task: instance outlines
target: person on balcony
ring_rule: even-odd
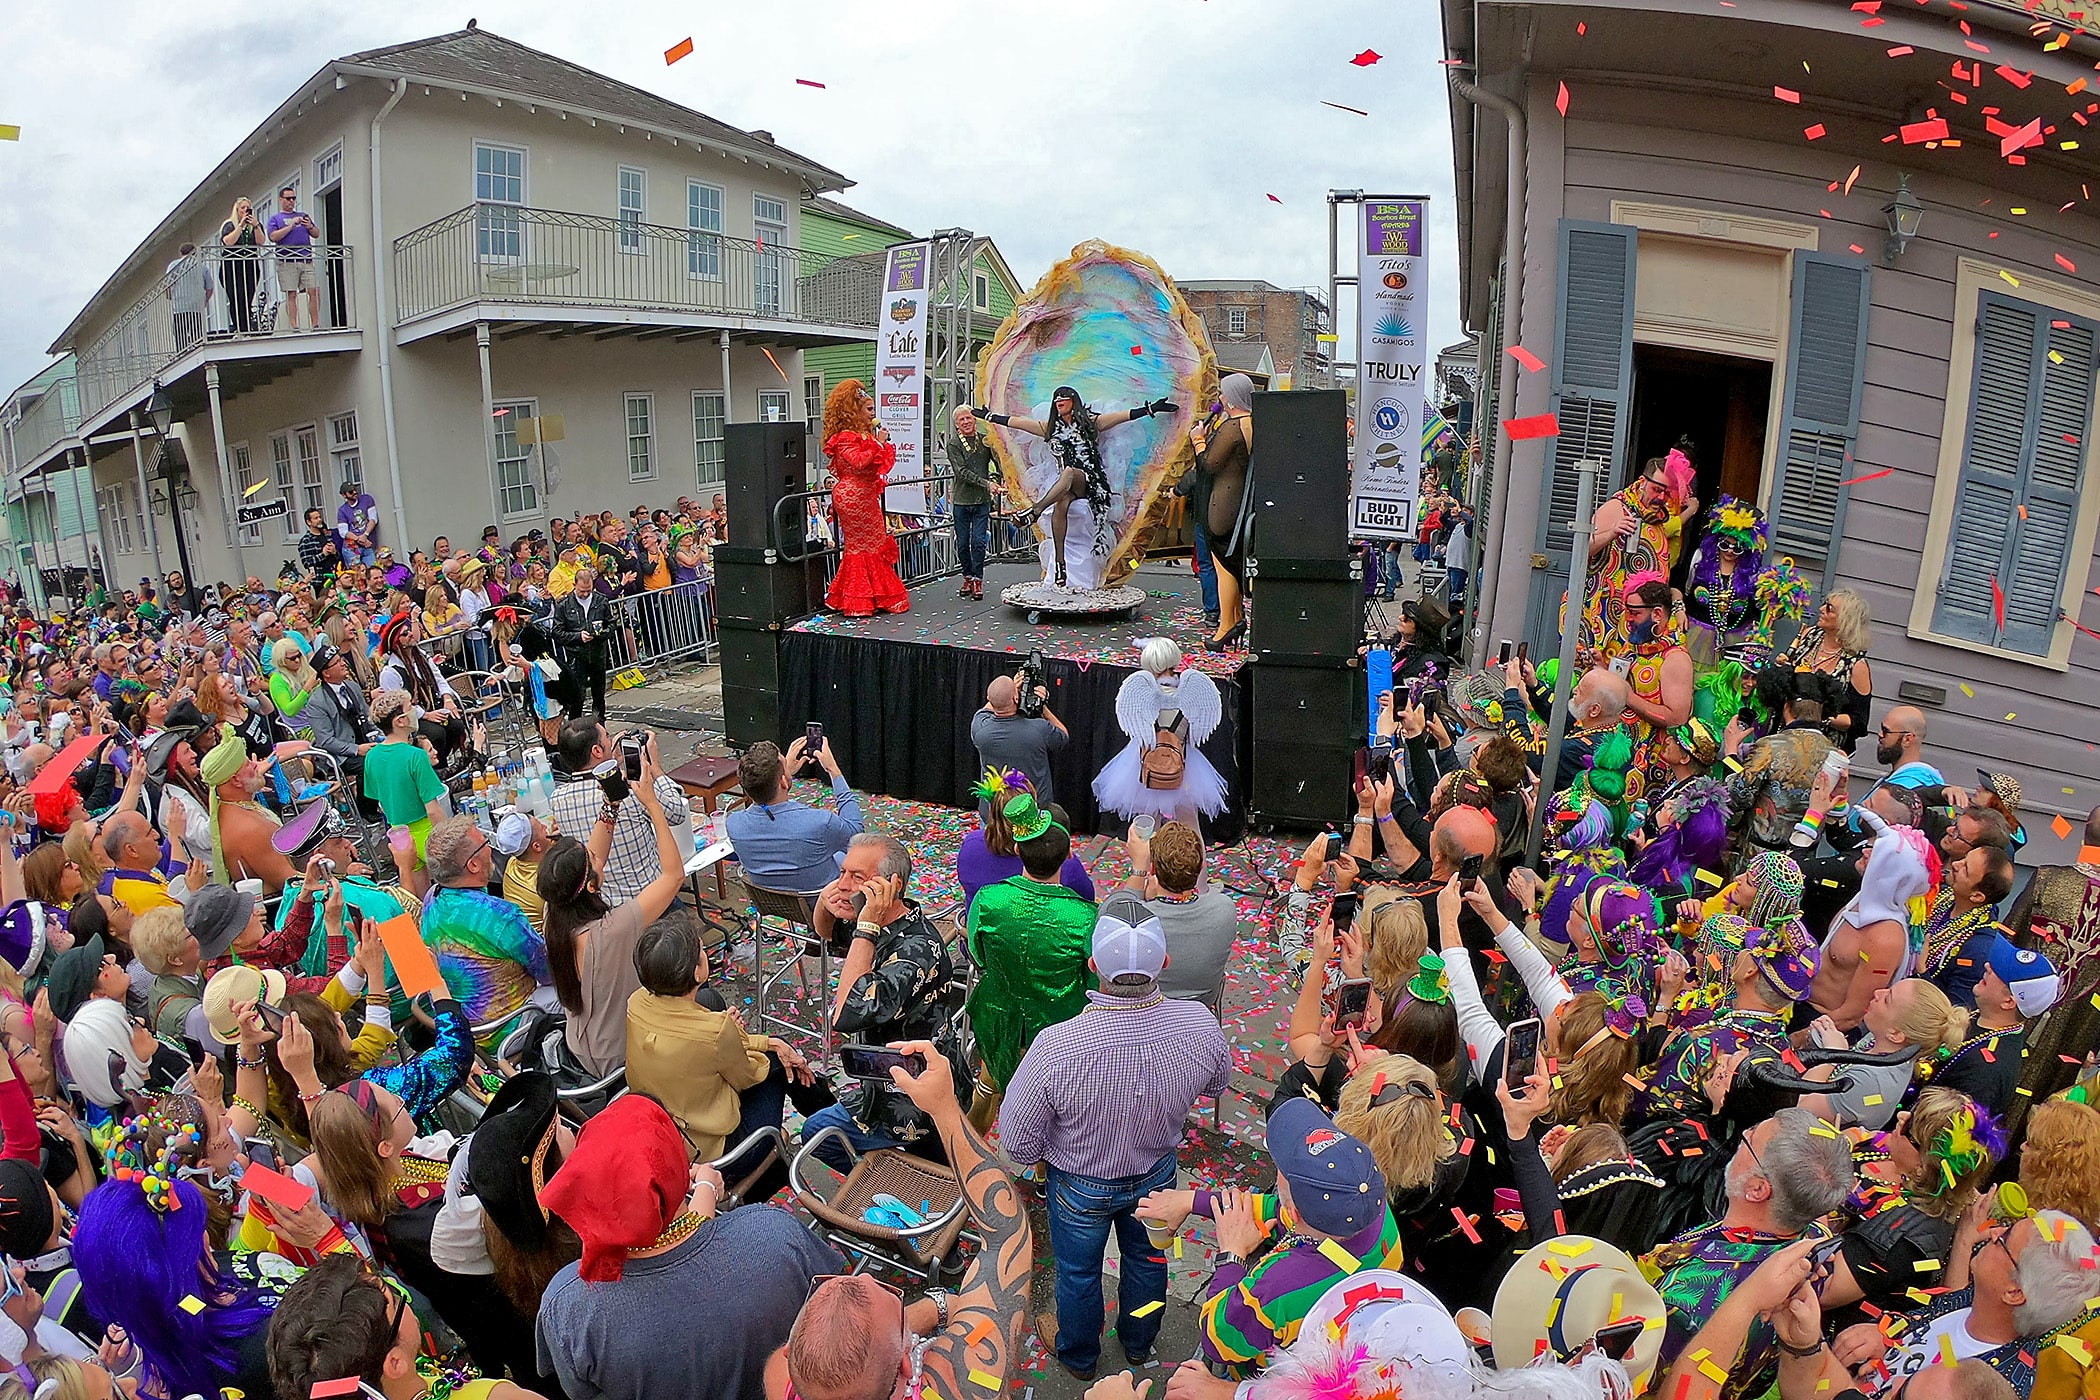
[[[896,571],[899,549],[883,515],[883,491],[897,452],[886,431],[875,422],[874,402],[859,379],[846,379],[832,389],[825,406],[823,449],[837,478],[832,497],[842,549],[837,572],[826,592],[826,607],[850,617],[868,617],[879,611],[903,614],[910,609],[909,596]]]
[[[223,222],[219,231],[221,250],[218,277],[226,296],[230,331],[235,335],[246,336],[255,333],[255,294],[260,272],[260,260],[265,234],[249,199],[242,197],[234,201],[229,219]]]
[[[307,307],[306,330],[319,330],[319,270],[313,249],[319,231],[310,216],[297,208],[297,189],[288,185],[279,191],[278,208],[269,218],[266,231],[268,240],[278,247],[276,262],[279,285],[284,295],[285,315],[290,328],[300,329],[297,307],[300,296],[304,295]]]

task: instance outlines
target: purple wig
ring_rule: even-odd
[[[1696,869],[1716,869],[1726,845],[1729,816],[1728,805],[1718,783],[1695,778],[1694,783],[1709,783],[1716,793],[1680,815],[1640,852],[1631,869],[1630,882],[1649,889],[1682,893],[1688,888],[1686,882]]]
[[[271,1310],[253,1290],[216,1279],[209,1243],[206,1200],[196,1186],[183,1179],[173,1185],[178,1208],[163,1213],[155,1208],[137,1182],[110,1180],[92,1190],[83,1202],[72,1242],[72,1257],[91,1310],[106,1322],[122,1326],[139,1346],[152,1378],[168,1396],[214,1395],[237,1368],[237,1342],[267,1323]],[[193,1315],[182,1303],[193,1298],[205,1305]]]

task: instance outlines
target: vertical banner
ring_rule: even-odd
[[[1352,473],[1351,536],[1357,538],[1411,538],[1423,456],[1424,398],[1428,309],[1426,263],[1422,256],[1424,201],[1363,201],[1358,278],[1358,369]]]
[[[922,242],[893,246],[887,250],[883,300],[878,333],[874,394],[877,418],[897,452],[884,502],[887,512],[924,516],[928,509],[924,484],[926,453],[925,446],[926,340],[931,284],[931,243]]]

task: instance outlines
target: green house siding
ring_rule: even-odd
[[[804,350],[803,359],[805,376],[822,375],[825,395],[845,378],[858,378],[866,385],[872,385],[875,371],[875,347],[869,343],[811,347]]]
[[[975,263],[975,271],[988,278],[988,309],[986,313],[997,321],[1001,321],[1013,311],[1015,298],[1013,289],[1009,288],[987,253],[980,251]],[[974,280],[972,292],[974,298]]]

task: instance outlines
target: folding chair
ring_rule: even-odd
[[[819,1036],[818,1065],[827,1066],[832,1039],[831,956],[828,945],[814,930],[814,902],[819,892],[776,891],[753,883],[746,877],[744,886],[756,912],[751,927],[753,942],[753,974],[758,986],[756,1001],[762,1030],[769,1026]],[[770,1013],[769,1000],[772,990],[791,970],[796,973],[806,999],[810,993],[804,960],[812,954],[818,958],[820,971],[818,1025],[813,1028]],[[770,973],[765,972],[763,930],[768,918],[787,925],[790,957]]]
[[[1211,1012],[1222,1028],[1223,1022],[1222,1006],[1224,993],[1222,985],[1215,991],[1200,1001]],[[1213,1098],[1212,1126],[1214,1131],[1222,1132],[1222,1110],[1225,1094],[1236,1092],[1228,1085],[1227,1089]]]
[[[707,1165],[713,1167],[724,1179],[724,1193],[717,1210],[725,1211],[747,1203],[749,1192],[763,1176],[786,1158],[787,1150],[783,1130],[777,1126],[768,1126],[758,1130]],[[754,1152],[754,1147],[765,1144],[763,1152]]]
[[[800,1205],[817,1221],[821,1233],[852,1260],[852,1273],[877,1265],[896,1269],[923,1283],[931,1283],[962,1234],[968,1215],[968,1202],[953,1171],[893,1147],[861,1154],[839,1127],[827,1127],[806,1141],[789,1164],[789,1183]],[[850,1169],[829,1200],[817,1192],[808,1177],[815,1147],[835,1136],[849,1157]],[[920,1225],[902,1229],[875,1225],[864,1218],[879,1193],[893,1196],[926,1217]]]

